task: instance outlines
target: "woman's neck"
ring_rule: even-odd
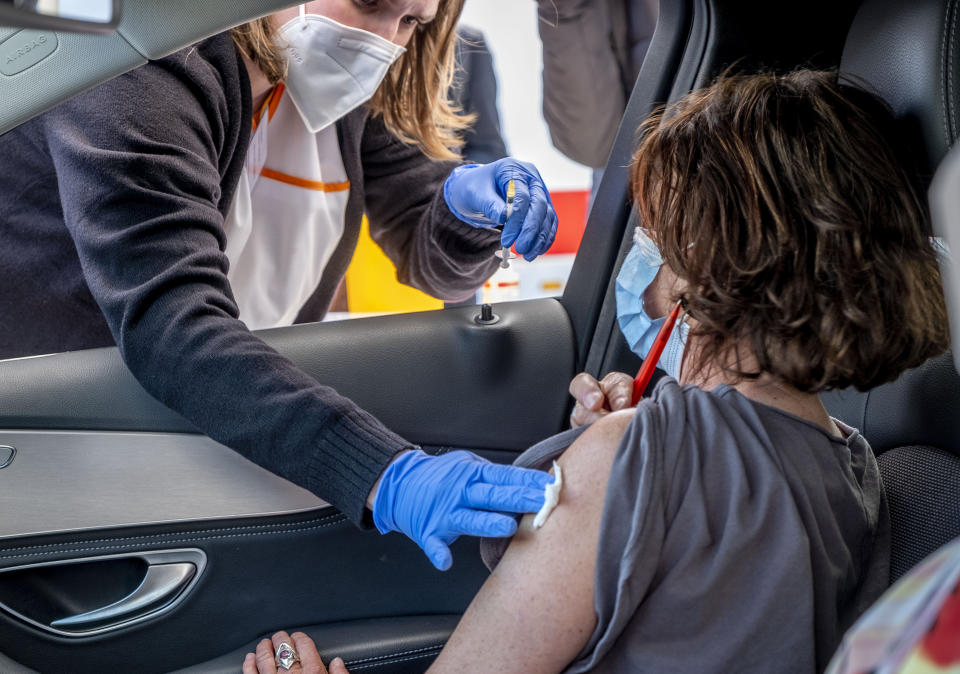
[[[250,82],[252,102],[252,108],[254,116],[259,112],[274,86],[269,81],[265,74],[246,55],[241,53],[242,58],[247,71]]]
[[[816,424],[837,437],[844,437],[842,433],[823,405],[818,395],[813,393],[806,393],[784,383],[778,382],[768,375],[763,375],[757,380],[744,380],[730,385],[743,395],[753,400],[779,409]]]
[[[804,392],[765,373],[756,379],[742,379],[738,380],[718,367],[711,367],[708,371],[687,377],[683,367],[679,378],[681,384],[693,384],[706,390],[711,390],[725,384],[754,401],[777,408],[818,425],[834,436],[843,438],[843,434],[826,410],[817,394]],[[743,356],[741,360],[740,368],[747,371],[755,370],[756,362],[754,358]],[[690,362],[691,347],[696,347],[696,337],[690,336],[683,365],[687,366]]]

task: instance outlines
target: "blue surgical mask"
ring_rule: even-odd
[[[619,326],[631,350],[645,359],[666,316],[652,320],[644,310],[643,295],[654,279],[663,263],[662,256],[656,244],[643,228],[637,227],[634,236],[634,244],[623,263],[615,283],[615,296]],[[679,375],[689,330],[685,315],[678,323],[671,334],[659,361],[659,366],[673,378]]]

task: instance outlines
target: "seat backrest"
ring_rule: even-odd
[[[836,392],[822,396],[831,414],[862,430],[877,454],[888,497],[892,527],[891,580],[895,580],[942,544],[960,535],[960,380],[949,352],[903,374],[898,380],[862,394],[854,391]],[[851,26],[840,63],[841,75],[858,84],[865,85],[884,99],[902,121],[905,134],[931,176],[960,134],[960,81],[956,80],[960,63],[959,0],[864,0]]]
[[[960,535],[960,380],[949,352],[905,373],[897,380],[863,393],[852,390],[826,393],[821,396],[831,415],[861,430],[877,454],[888,500],[892,528],[891,583],[939,547]]]

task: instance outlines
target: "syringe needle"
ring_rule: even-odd
[[[509,220],[512,214],[515,196],[516,192],[514,179],[508,181],[506,193],[506,211],[504,225]],[[500,258],[500,267],[504,269],[509,268],[509,261],[513,256],[510,251],[509,247],[502,246],[500,251],[496,252],[496,256]]]

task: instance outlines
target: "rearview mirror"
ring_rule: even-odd
[[[102,33],[115,31],[121,15],[120,0],[0,0],[0,26],[6,26],[37,29]]]

